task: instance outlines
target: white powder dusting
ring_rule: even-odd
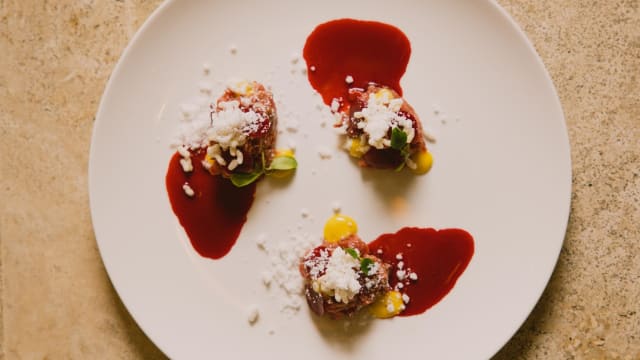
[[[280,311],[285,314],[291,316],[297,314],[305,302],[304,293],[304,281],[299,272],[299,261],[306,252],[311,249],[322,240],[296,229],[289,228],[287,237],[277,242],[271,241],[265,243],[265,250],[269,260],[269,264],[268,269],[262,272],[262,281],[270,292],[272,292],[279,303]]]

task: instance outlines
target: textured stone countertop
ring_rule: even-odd
[[[126,311],[106,276],[95,242],[88,205],[87,178],[88,152],[94,116],[108,76],[128,41],[160,1],[69,1],[0,0],[0,323],[0,358],[12,359],[109,358],[134,359],[164,358],[159,350],[145,336]],[[498,0],[527,33],[545,63],[558,90],[565,114],[572,148],[573,178],[571,214],[563,249],[549,285],[526,323],[494,359],[640,359],[640,0]]]

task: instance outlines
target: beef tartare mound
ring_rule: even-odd
[[[360,166],[384,169],[400,169],[405,166],[418,173],[423,173],[429,170],[432,160],[427,150],[421,123],[413,107],[393,89],[375,84],[370,84],[366,89],[354,88],[349,89],[348,98],[342,103],[336,102],[331,109],[340,115],[335,126],[344,130],[347,137],[347,147],[351,156],[358,158]]]

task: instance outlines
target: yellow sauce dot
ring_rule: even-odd
[[[370,313],[375,317],[383,319],[392,317],[397,315],[404,310],[404,306],[401,293],[397,291],[388,291],[373,303],[369,308]]]
[[[431,168],[433,163],[433,158],[431,154],[427,151],[421,151],[412,157],[412,160],[416,163],[416,168],[411,170],[417,174],[424,174],[428,172]]]
[[[376,100],[380,100],[384,103],[386,103],[393,99],[394,99],[393,93],[388,89],[384,88],[375,93],[374,95]]]
[[[294,153],[292,149],[286,148],[282,148],[284,149],[277,149],[275,153],[276,158],[277,157],[282,156],[294,157]]]
[[[351,156],[356,158],[360,158],[364,155],[365,151],[362,151],[366,148],[362,146],[360,139],[354,139],[351,141],[351,145],[349,149],[349,152]]]
[[[336,243],[341,240],[349,236],[357,233],[357,225],[355,221],[350,217],[340,214],[336,214],[327,220],[324,229],[324,237],[326,242],[332,243]]]

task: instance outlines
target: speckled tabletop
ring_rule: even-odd
[[[14,359],[103,358],[140,359],[164,358],[161,352],[150,342],[127,313],[110,283],[99,256],[90,219],[87,186],[88,153],[93,120],[107,79],[127,42],[160,1],[69,1],[0,0],[0,217],[0,358]],[[571,214],[563,249],[548,287],[526,322],[494,359],[640,359],[640,0],[499,0],[533,42],[554,80],[564,109],[572,148],[573,178]]]

